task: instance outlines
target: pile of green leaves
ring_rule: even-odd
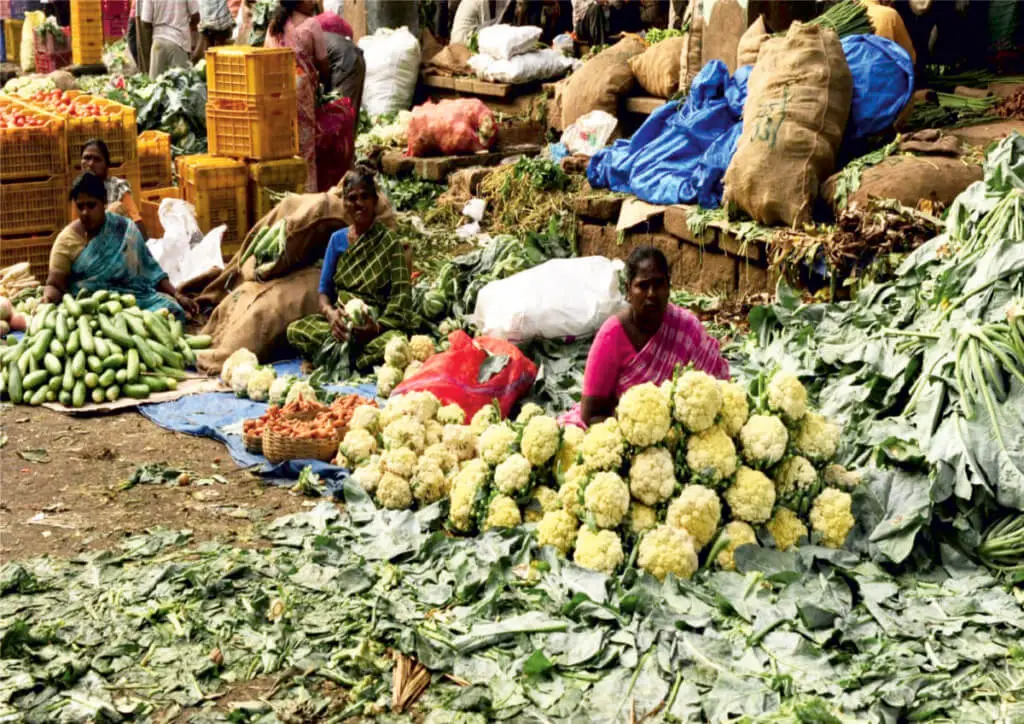
[[[134,107],[137,113],[138,131],[159,130],[169,133],[176,152],[189,154],[206,152],[206,118],[207,90],[204,72],[199,69],[181,68],[168,71],[155,80],[141,74],[123,78],[123,87],[111,89],[103,94],[110,99]]]
[[[414,657],[434,673],[430,686],[406,722],[617,721],[681,722],[1014,721],[1024,716],[1024,653],[1020,644],[1024,615],[1018,602],[989,575],[949,551],[943,565],[914,575],[894,576],[847,553],[809,546],[790,553],[750,548],[736,551],[739,572],[700,572],[695,580],[658,582],[630,567],[616,578],[579,568],[547,549],[539,551],[528,528],[494,531],[475,538],[450,537],[441,532],[442,503],[414,512],[377,511],[361,488],[348,484],[344,512],[328,503],[272,522],[264,532],[267,547],[242,549],[211,543],[183,550],[189,535],[165,531],[129,538],[119,549],[66,562],[43,558],[0,568],[0,714],[33,722],[172,718],[186,708],[193,721],[338,721],[385,712],[392,684],[386,646]],[[260,701],[240,702],[217,696],[224,688],[262,675],[277,683]]]
[[[400,178],[382,175],[380,179],[380,186],[396,211],[413,211],[421,213],[428,211],[434,206],[437,199],[446,189],[446,185],[420,180],[414,177],[408,177]]]
[[[647,29],[644,36],[648,45],[653,45],[667,39],[673,38],[684,37],[684,33],[682,30],[670,28],[669,29],[655,28]]]

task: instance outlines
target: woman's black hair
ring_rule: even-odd
[[[97,138],[93,138],[83,143],[80,150],[80,154],[84,154],[86,149],[91,146],[95,146],[99,151],[107,166],[109,166],[111,161],[110,154],[107,144],[101,139]]]
[[[274,11],[269,24],[268,33],[276,37],[281,36],[284,32],[286,23],[291,16],[298,8],[302,0],[278,0],[277,6]]]
[[[84,172],[77,177],[72,184],[69,195],[69,200],[73,202],[77,200],[78,196],[83,194],[91,196],[102,202],[105,205],[108,199],[105,184],[98,176],[91,172]]]
[[[342,183],[342,191],[345,195],[351,190],[360,186],[365,186],[374,197],[378,196],[378,190],[375,171],[372,167],[362,164],[358,164],[344,176]]]
[[[646,245],[635,248],[629,256],[626,263],[627,280],[630,284],[635,278],[639,272],[640,266],[645,262],[649,261],[653,263],[656,269],[667,277],[670,277],[670,266],[666,257],[661,250],[652,246]]]

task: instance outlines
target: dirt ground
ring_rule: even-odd
[[[156,527],[193,530],[193,542],[216,539],[243,545],[258,545],[253,526],[314,504],[309,498],[293,495],[287,489],[265,484],[247,471],[237,467],[221,444],[214,441],[165,431],[135,412],[92,418],[74,418],[44,409],[3,405],[0,414],[0,562],[43,555],[70,558],[84,551],[115,547],[122,538]],[[122,489],[122,485],[139,466],[158,462],[189,471],[189,484],[145,484]],[[224,482],[211,478],[215,475],[223,476]]]

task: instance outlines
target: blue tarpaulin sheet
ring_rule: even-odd
[[[845,136],[849,140],[856,140],[889,129],[913,94],[914,86],[914,66],[907,51],[894,41],[874,35],[858,34],[843,38],[842,47],[853,78],[853,93],[850,115]]]

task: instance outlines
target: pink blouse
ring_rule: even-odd
[[[323,29],[320,24],[315,18],[301,14],[295,13],[287,21],[282,35],[276,36],[268,33],[265,42],[265,47],[272,48],[289,47],[295,52],[299,68],[316,78],[317,63],[326,60],[327,56],[326,40]]]

